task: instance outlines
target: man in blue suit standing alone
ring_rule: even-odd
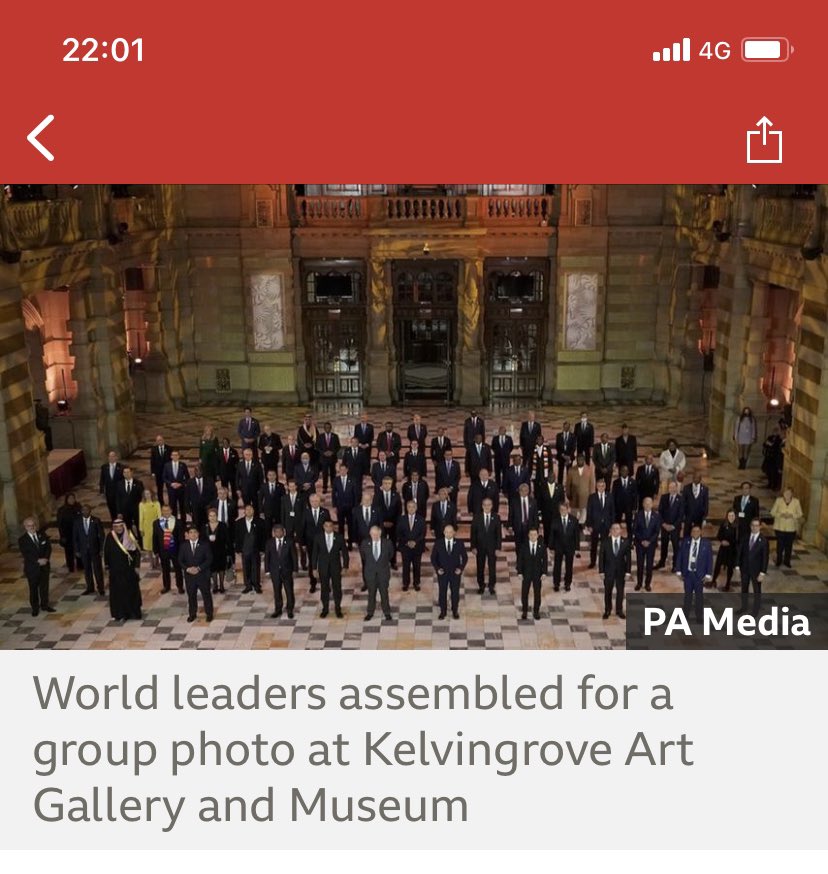
[[[713,569],[713,552],[709,540],[703,539],[701,525],[693,524],[690,535],[681,544],[676,574],[684,581],[684,611],[687,618],[693,605],[696,619],[700,623],[703,618],[703,598],[704,584],[712,581]]]

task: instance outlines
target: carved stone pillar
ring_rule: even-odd
[[[457,402],[464,406],[474,406],[482,403],[482,388],[481,384],[483,308],[483,260],[479,258],[464,260],[459,293],[458,314],[457,366],[455,380]]]
[[[161,311],[159,274],[157,269],[144,269],[143,313],[146,326],[145,337],[147,348],[142,357],[142,370],[134,374],[136,400],[142,410],[162,412],[174,409],[169,386],[169,361],[163,353],[163,327]],[[142,391],[139,397],[139,384]]]
[[[180,326],[179,294],[186,288],[188,259],[176,249],[159,248],[159,263],[156,269],[155,281],[157,288],[156,301],[158,309],[158,326],[157,345],[159,356],[166,364],[165,382],[166,392],[170,405],[179,406],[183,403],[185,394],[181,369]]]
[[[393,352],[393,317],[390,284],[387,280],[387,261],[373,253],[370,262],[370,273],[368,287],[368,325],[366,349],[366,384],[365,398],[367,404],[380,406],[389,405],[396,394],[396,370],[397,364]]]

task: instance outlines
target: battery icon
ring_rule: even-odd
[[[782,62],[787,61],[793,52],[793,48],[786,37],[754,37],[742,39],[742,60],[750,62]]]

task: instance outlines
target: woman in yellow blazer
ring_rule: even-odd
[[[156,566],[157,558],[152,552],[152,534],[154,521],[160,518],[161,510],[160,504],[153,492],[149,489],[145,489],[143,493],[142,500],[139,505],[139,532],[142,548],[152,554],[152,567]]]
[[[776,562],[777,567],[784,563],[786,567],[791,567],[792,548],[803,519],[803,514],[799,500],[793,496],[791,488],[786,488],[781,496],[776,498],[771,511],[777,543]]]

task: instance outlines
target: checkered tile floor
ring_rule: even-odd
[[[84,587],[82,574],[67,574],[59,545],[54,544],[51,593],[57,612],[32,618],[18,553],[0,555],[0,648],[48,649],[356,649],[615,649],[624,647],[624,622],[614,617],[603,622],[603,586],[596,571],[588,569],[588,550],[576,562],[572,592],[553,593],[550,581],[544,585],[541,620],[520,620],[520,580],[515,573],[514,545],[507,543],[498,562],[498,585],[495,597],[478,595],[473,555],[466,570],[459,619],[438,620],[436,584],[427,553],[424,557],[422,591],[402,593],[399,572],[391,578],[392,622],[382,621],[379,606],[372,622],[365,622],[366,598],[362,592],[358,557],[352,552],[351,568],[343,575],[343,619],[319,618],[319,596],[310,594],[306,572],[295,575],[297,605],[294,620],[269,618],[274,606],[267,578],[263,580],[264,595],[242,595],[240,581],[216,598],[216,616],[209,626],[200,612],[196,623],[186,623],[186,596],[161,593],[160,571],[142,567],[143,621],[111,622],[107,600],[80,594]],[[591,412],[598,434],[605,429],[615,438],[624,420],[638,439],[640,453],[662,448],[668,436],[677,438],[688,457],[688,469],[701,469],[711,491],[711,519],[719,521],[745,475],[730,459],[709,460],[702,457],[703,422],[667,408],[643,406],[614,406]],[[240,411],[226,407],[204,407],[165,415],[139,416],[140,447],[131,460],[140,478],[149,483],[148,447],[158,432],[190,462],[197,458],[196,446],[204,425],[213,423],[219,436],[233,436]],[[828,558],[817,551],[797,543],[792,569],[771,569],[766,591],[828,592]],[[432,433],[442,423],[455,444],[460,444],[465,410],[423,406],[419,408],[369,409],[374,426],[391,419],[402,433],[416,411]],[[340,436],[349,434],[358,420],[359,406],[335,403],[315,406],[316,422],[330,420]],[[268,421],[283,438],[301,422],[304,406],[255,409],[254,413],[264,425]],[[502,422],[515,437],[526,410],[509,406],[481,411],[489,434]],[[537,408],[545,433],[556,434],[564,417],[576,422],[579,409]],[[96,492],[96,475],[91,475],[77,492],[79,500],[92,503],[95,513],[108,522],[106,507]],[[679,591],[676,577],[664,571],[654,574],[654,591]],[[763,512],[768,511],[773,496],[759,485],[764,479],[754,466],[746,474],[754,479]],[[460,535],[468,540],[468,516],[461,522]],[[89,469],[95,471],[101,460],[87,459]],[[54,524],[48,532],[57,540]],[[712,525],[704,534],[715,535]],[[752,464],[759,464],[758,449]],[[322,502],[330,507],[329,494]],[[505,500],[500,515],[505,518]]]

